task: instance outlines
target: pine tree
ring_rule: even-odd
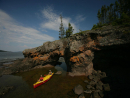
[[[62,21],[62,16],[60,14],[61,23],[59,29],[60,29],[59,33],[60,31],[59,35],[59,39],[65,38],[64,37],[65,33]]]
[[[112,9],[113,4],[111,2],[110,7],[109,17],[110,23],[113,21],[113,16],[112,18],[113,14]]]
[[[106,23],[109,23],[109,12],[110,8],[111,7],[107,6],[107,12]]]
[[[107,13],[107,9],[105,4],[104,6],[104,23],[106,23],[107,15],[106,17]]]
[[[105,12],[104,7],[103,5],[101,9],[102,21],[101,21],[103,25],[104,23],[104,10]]]
[[[116,18],[119,18],[119,4],[116,0],[115,2],[115,8]]]
[[[74,30],[70,23],[68,25],[68,29],[66,29],[66,38],[73,34],[73,30]]]
[[[101,22],[101,15],[100,10],[99,8],[97,15],[99,22]]]
[[[114,2],[116,3],[114,4],[111,3],[109,7],[108,5],[107,8],[105,5],[101,7],[100,11],[99,9],[97,15],[99,22],[98,21],[97,25],[93,25],[93,28],[92,29],[99,27],[100,27],[105,24],[120,25],[121,25],[121,24],[126,26],[130,26],[130,0],[119,0]]]

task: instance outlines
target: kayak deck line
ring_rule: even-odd
[[[35,88],[47,82],[53,75],[55,73],[52,73],[52,75],[45,75],[47,76],[43,77],[43,81],[39,81],[34,84],[33,85],[34,89]]]

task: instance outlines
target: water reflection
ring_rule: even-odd
[[[7,93],[9,94],[4,95],[3,98],[21,98],[27,96],[28,94],[31,90],[28,85],[22,78],[23,77],[11,75],[2,75],[4,76],[0,77],[0,87],[9,86],[14,86],[15,88],[15,89],[9,92]]]
[[[80,84],[84,87],[87,85],[82,81],[86,80],[86,78],[85,76],[79,77],[75,77],[73,78],[65,75],[67,67],[64,61],[61,65],[59,65],[55,66],[55,70],[54,67],[50,68],[45,68],[32,70],[30,71],[19,73],[12,75],[4,75],[1,77],[0,78],[0,86],[7,86],[5,85],[11,86],[15,86],[15,89],[10,91],[5,95],[4,94],[3,98],[77,98],[78,96],[73,93],[72,88],[76,86],[78,82]],[[58,72],[56,71],[59,70],[63,72],[62,75],[53,75],[53,76],[49,81],[35,89],[34,90],[33,85],[37,80],[41,74],[44,75],[49,72],[47,71],[51,69],[53,73],[54,72]],[[64,74],[65,76],[63,76]],[[69,92],[71,93],[68,93]]]
[[[57,71],[62,71],[62,75],[66,75],[67,70],[67,66],[65,62],[62,62],[61,65],[56,65],[55,68]]]

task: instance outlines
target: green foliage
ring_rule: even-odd
[[[62,16],[60,14],[61,22],[60,27],[59,28],[60,30],[59,33],[60,31],[59,35],[59,39],[64,38],[65,33],[62,21]]]
[[[79,33],[83,33],[83,31],[79,29]]]
[[[73,30],[74,30],[70,23],[68,25],[68,30],[67,28],[65,32],[62,21],[62,16],[60,14],[61,22],[59,29],[60,29],[59,33],[60,31],[59,35],[59,39],[62,39],[67,38],[71,35],[73,34]]]
[[[113,27],[114,26],[118,25],[118,23],[116,22],[112,22]]]
[[[102,9],[99,9],[97,15],[99,21],[96,26],[96,24],[94,24],[91,30],[95,29],[100,28],[105,25],[109,25],[112,24],[114,26],[119,25],[130,26],[130,7],[129,3],[130,5],[130,0],[119,0],[114,2],[116,3],[114,4],[111,3],[109,7],[108,5],[107,8],[105,5],[100,8]]]
[[[130,23],[123,23],[124,26],[130,26]]]
[[[83,35],[85,33],[87,33],[85,32],[90,30],[87,30],[83,31],[79,29],[79,32],[74,34],[75,35],[79,34],[77,35]]]
[[[75,34],[83,35],[83,31],[79,29],[79,33],[77,33]]]
[[[130,18],[127,14],[123,12],[121,16],[121,18],[123,22],[128,22],[126,23],[130,22]]]
[[[128,31],[123,31],[123,34],[130,34],[130,30]]]
[[[97,27],[102,27],[103,26],[102,22],[98,22],[100,23],[97,23]]]
[[[73,30],[74,30],[70,23],[68,25],[68,29],[66,29],[66,38],[67,38],[71,35],[73,34]]]
[[[93,30],[97,28],[97,26],[98,25],[94,24],[91,30]]]
[[[100,28],[105,25],[107,24],[103,24],[100,22],[98,23],[96,24],[98,25],[94,24],[91,30],[96,30],[94,29]]]

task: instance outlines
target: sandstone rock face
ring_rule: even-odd
[[[126,44],[130,43],[130,28],[121,28],[118,26],[115,27],[111,26],[107,26],[102,28],[100,29],[102,30],[96,29],[98,30],[93,30],[87,31],[83,34],[82,35],[76,34],[72,35],[68,38],[62,39],[63,40],[58,40],[51,42],[49,41],[38,47],[30,49],[25,49],[23,52],[25,58],[31,58],[33,59],[32,63],[33,62],[35,66],[40,65],[45,66],[43,65],[50,64],[54,66],[55,66],[58,61],[60,57],[64,57],[67,66],[67,70],[71,76],[86,75],[86,76],[91,75],[93,68],[94,65],[92,64],[95,64],[99,62],[99,61],[96,61],[95,59],[95,63],[93,63],[93,59],[97,57],[96,55],[95,57],[95,51],[103,51],[108,48],[111,49],[118,49],[113,45],[118,45],[118,46],[122,44]],[[102,78],[106,76],[103,73]],[[103,62],[103,61],[104,60],[100,61],[100,62]],[[98,55],[102,55],[104,54],[100,54]],[[97,72],[100,73],[100,72],[101,71]]]

